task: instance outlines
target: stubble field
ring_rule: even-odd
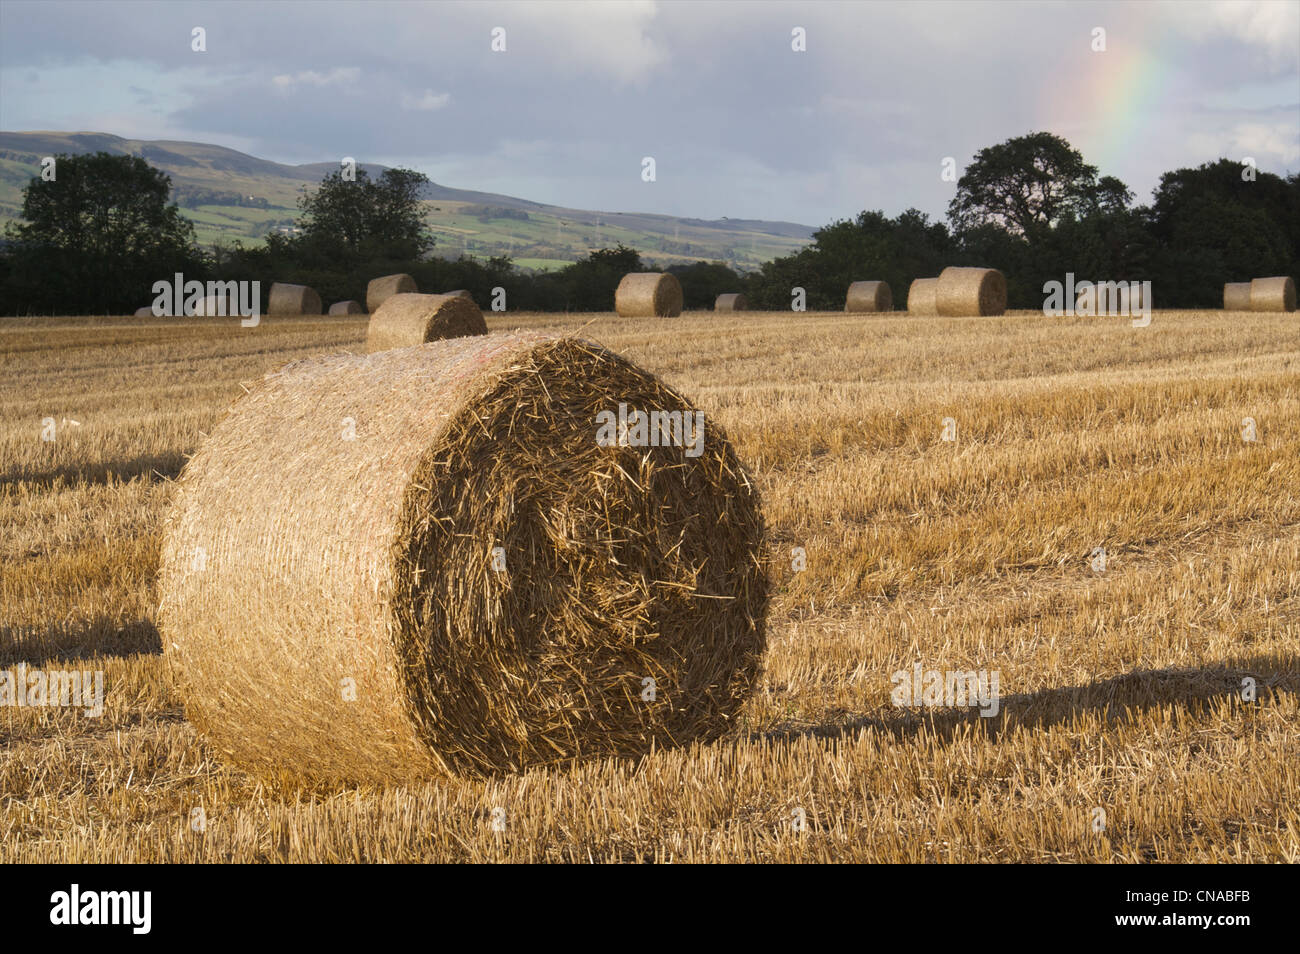
[[[623,320],[610,315],[488,315],[489,327],[579,332],[663,376],[725,429],[762,488],[773,580],[768,649],[757,689],[734,733],[716,743],[654,753],[638,762],[603,762],[482,781],[435,780],[414,788],[312,790],[260,782],[218,762],[186,720],[155,630],[160,533],[174,477],[231,401],[265,372],[310,353],[361,349],[365,320],[278,320],[245,330],[234,320],[0,319],[0,668],[103,669],[107,707],[99,719],[65,709],[0,707],[0,861],[1300,861],[1300,320],[1297,315],[1158,311],[1146,329],[1119,318],[1053,318],[1018,312],[1000,318],[688,313],[674,320]],[[907,708],[893,705],[891,675],[923,670],[996,670],[1002,699],[992,719],[969,707]]]

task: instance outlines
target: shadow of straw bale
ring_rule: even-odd
[[[91,619],[37,626],[10,627],[0,624],[0,666],[11,666],[22,661],[31,665],[70,661],[95,656],[122,656],[162,654],[161,637],[152,619],[144,619],[128,622],[100,615]]]
[[[180,473],[186,459],[180,454],[141,456],[133,459],[74,463],[41,469],[12,468],[0,474],[0,485],[23,483],[48,489],[61,481],[68,485],[87,484],[105,484],[116,481],[124,482],[143,476],[153,480],[174,480]]]
[[[925,732],[946,743],[974,728],[994,739],[1016,729],[1064,725],[1083,715],[1099,713],[1112,725],[1132,721],[1149,710],[1164,706],[1177,706],[1199,712],[1215,701],[1225,701],[1239,708],[1248,705],[1241,700],[1242,680],[1248,676],[1256,680],[1256,706],[1267,706],[1284,693],[1300,696],[1300,657],[1278,654],[1230,659],[1202,667],[1136,671],[1085,685],[1001,696],[997,716],[981,717],[978,707],[946,708],[897,707],[880,710],[885,715],[845,714],[842,718],[800,726],[785,726],[760,734],[767,739],[844,737],[871,727],[902,741]]]

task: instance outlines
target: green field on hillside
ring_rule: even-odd
[[[594,212],[551,206],[507,196],[452,189],[434,183],[424,204],[437,255],[509,256],[525,268],[548,268],[570,263],[597,249],[622,243],[639,251],[649,261],[669,264],[720,260],[740,269],[751,269],[768,260],[795,252],[809,244],[811,229],[790,223],[687,219],[655,214]],[[147,142],[94,133],[0,133],[0,227],[18,217],[24,188],[40,171],[41,156],[61,153],[81,153],[97,150],[140,156],[172,177],[173,195],[185,217],[194,223],[199,245],[260,245],[271,230],[292,227],[298,216],[297,202],[305,189],[313,189],[335,166],[325,163],[290,167],[206,143]],[[373,176],[383,168],[361,164]],[[231,202],[206,201],[212,193]],[[265,201],[266,208],[238,202]]]

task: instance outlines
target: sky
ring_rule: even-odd
[[[415,167],[440,184],[585,209],[792,221],[817,226],[873,208],[894,215],[912,206],[941,219],[956,186],[941,177],[946,157],[962,169],[981,148],[1040,129],[1062,135],[1104,174],[1118,176],[1145,202],[1162,172],[1227,157],[1279,174],[1300,171],[1300,0],[1265,2],[846,2],[480,2],[149,2],[0,0],[0,130],[102,131],[129,138],[207,141],[280,162],[358,161]],[[203,28],[206,51],[194,50],[193,29]],[[654,182],[643,178],[645,157],[654,158]]]

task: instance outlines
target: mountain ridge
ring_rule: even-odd
[[[746,270],[773,257],[794,252],[810,243],[814,228],[791,222],[725,218],[714,220],[649,213],[584,210],[495,193],[467,190],[432,182],[422,192],[428,224],[438,243],[436,254],[511,255],[523,267],[556,267],[591,251],[620,241],[639,250],[646,259],[671,264],[683,261],[718,260]],[[292,165],[259,158],[221,145],[181,140],[137,140],[94,131],[0,131],[0,220],[16,219],[21,203],[21,190],[38,171],[41,157],[58,153],[83,154],[98,151],[139,156],[172,177],[173,196],[204,244],[239,241],[258,245],[269,231],[292,229],[299,194],[339,167],[336,163],[320,162]],[[356,167],[378,176],[387,166],[359,162]]]

